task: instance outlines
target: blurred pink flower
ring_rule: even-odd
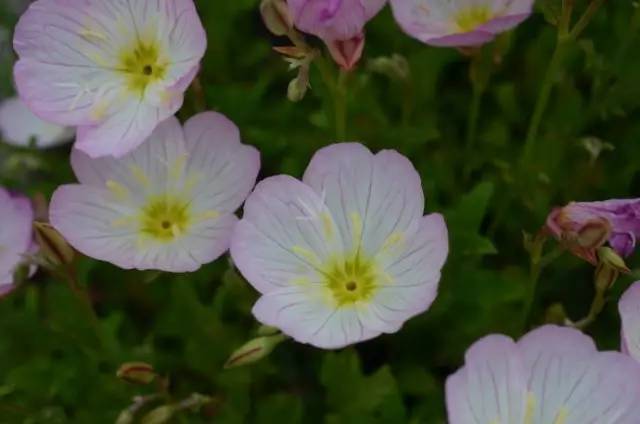
[[[464,366],[448,379],[445,387],[449,424],[505,423],[512,424],[576,424],[591,423],[636,424],[640,413],[640,364],[627,356],[617,352],[598,352],[592,339],[575,329],[548,325],[530,332],[517,342],[503,335],[490,335],[476,342],[466,353]]]
[[[33,140],[36,148],[45,148],[54,147],[69,142],[73,139],[74,133],[72,128],[62,126],[45,121],[33,114],[19,98],[11,98],[5,100],[0,103],[0,133],[2,140],[8,144],[20,147],[28,147]]]
[[[293,17],[295,26],[302,31],[317,36],[325,41],[342,40],[347,40],[361,34],[367,22],[375,16],[386,4],[386,0],[288,0],[289,7]]]
[[[133,152],[120,159],[108,158],[93,159],[77,149],[72,154],[71,163],[80,184],[62,186],[54,193],[50,207],[50,219],[53,226],[79,251],[90,257],[109,262],[126,269],[153,269],[171,272],[191,272],[216,259],[227,251],[232,231],[237,219],[234,213],[241,205],[253,187],[260,167],[260,159],[257,150],[241,143],[238,128],[221,114],[210,112],[199,114],[187,121],[183,129],[177,119],[173,117],[160,124],[147,141]]]
[[[93,157],[106,156],[123,156],[137,147],[149,136],[158,123],[171,116],[179,109],[183,101],[183,93],[196,74],[206,47],[206,36],[192,0],[166,0],[159,2],[152,0],[36,0],[21,17],[15,31],[14,47],[19,57],[14,69],[14,76],[20,97],[35,114],[48,121],[67,126],[78,126],[78,137],[76,147]]]
[[[448,254],[447,230],[443,217],[438,214],[424,215],[424,196],[419,175],[409,160],[395,151],[383,151],[375,155],[360,143],[346,143],[329,146],[317,152],[308,167],[302,181],[284,175],[268,178],[258,185],[245,204],[244,216],[237,226],[231,244],[232,258],[243,275],[262,295],[252,310],[255,316],[262,324],[275,327],[300,342],[327,349],[338,348],[373,338],[383,333],[396,333],[408,319],[427,310],[437,295],[440,273]]]
[[[380,12],[388,0],[289,0],[288,4],[296,27],[302,31],[319,37],[326,43],[333,58],[341,66],[346,69],[352,69],[361,57],[365,44],[364,29],[367,22]]]
[[[390,0],[396,20],[406,33],[423,42],[435,46],[466,47],[480,45],[493,40],[497,34],[513,28],[529,17],[535,0]]]
[[[596,260],[595,251],[608,241],[612,248],[622,256],[629,256],[634,250],[636,243],[636,239],[640,233],[640,199],[615,199],[598,202],[573,202],[564,207],[553,210],[547,219],[546,227],[553,236],[564,244],[575,254],[595,264]]]
[[[0,232],[0,295],[5,294],[13,288],[14,281],[13,276],[18,266],[23,260],[25,255],[31,251],[33,244],[32,224],[34,217],[34,213],[31,203],[27,198],[17,195],[12,195],[0,186],[0,219],[2,222],[2,229]]]

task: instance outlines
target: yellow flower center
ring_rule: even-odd
[[[128,50],[121,55],[121,63],[120,70],[125,74],[127,87],[132,91],[142,94],[149,84],[164,78],[166,74],[168,65],[167,61],[162,57],[158,44],[153,42],[149,43],[139,41],[132,49]]]
[[[338,306],[352,305],[358,302],[371,300],[375,294],[379,286],[379,273],[376,268],[375,263],[362,257],[362,255],[355,254],[350,257],[343,258],[332,261],[330,265],[325,268],[325,283],[332,295],[334,300]]]
[[[477,5],[464,9],[460,10],[454,18],[455,25],[459,31],[466,32],[472,31],[478,27],[488,22],[493,18],[491,10],[488,6]]]
[[[157,240],[168,242],[173,240],[178,237],[186,231],[191,223],[192,219],[188,203],[175,198],[161,197],[163,198],[152,199],[142,211],[140,232],[145,235]]]

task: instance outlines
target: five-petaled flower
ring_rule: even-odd
[[[26,255],[32,250],[33,244],[33,238],[32,225],[34,214],[31,202],[25,197],[11,194],[0,186],[0,219],[2,222],[2,229],[0,232],[0,295],[7,293],[13,288],[14,282],[14,274],[18,267],[24,260]]]
[[[328,146],[315,154],[302,181],[284,175],[269,178],[261,182],[246,201],[243,218],[236,227],[231,246],[232,257],[242,274],[262,295],[252,311],[261,323],[278,328],[298,341],[323,348],[337,348],[398,331],[406,320],[427,310],[437,295],[440,273],[448,253],[448,235],[443,217],[438,214],[424,215],[424,198],[420,177],[408,159],[394,151],[383,151],[375,155],[361,144],[346,143]]]
[[[612,248],[625,257],[633,253],[637,238],[640,234],[640,199],[616,199],[597,202],[573,202],[561,208],[557,208],[552,211],[547,219],[546,227],[551,234],[575,254],[595,264],[597,261],[596,250],[608,241]]]
[[[390,0],[396,20],[405,32],[424,43],[436,46],[465,47],[480,45],[493,40],[497,34],[513,28],[529,17],[532,12],[534,0]]]
[[[505,336],[493,335],[484,338],[474,344],[466,353],[465,366],[448,378],[446,385],[446,399],[450,424],[500,423],[505,424],[582,424],[587,423],[636,424],[640,413],[640,364],[623,354],[616,352],[598,352],[592,340],[577,330],[563,327],[544,326],[529,333],[517,342]]]
[[[54,147],[71,141],[73,137],[74,133],[72,128],[62,126],[45,121],[33,114],[19,98],[12,98],[4,100],[0,104],[0,132],[3,141],[9,144],[20,147],[28,147],[33,143],[34,147],[39,148],[45,148]]]
[[[36,0],[21,18],[15,30],[14,47],[20,58],[14,69],[15,82],[20,96],[32,111],[45,120],[64,125],[78,127],[76,147],[93,157],[125,155],[143,142],[160,122],[174,114],[182,105],[183,93],[195,76],[206,47],[206,36],[192,0]]]
[[[50,222],[76,249],[90,257],[110,262],[125,269],[153,269],[175,272],[193,271],[217,258],[227,250],[232,231],[237,219],[234,214],[254,186],[260,166],[258,150],[241,143],[238,128],[224,116],[211,112],[197,115],[186,122],[183,130],[176,118],[170,118],[159,125],[149,139],[135,151],[120,159],[110,158],[94,159],[75,149],[70,162],[81,184],[62,186],[54,193],[50,208]]]

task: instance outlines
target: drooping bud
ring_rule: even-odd
[[[260,12],[263,20],[268,30],[276,36],[283,36],[288,34],[293,28],[293,19],[285,0],[262,0],[260,7]]]
[[[612,249],[607,247],[598,248],[598,264],[595,273],[594,281],[596,289],[600,292],[606,292],[613,286],[621,273],[629,273],[630,271],[623,259]]]
[[[302,100],[305,96],[308,90],[309,86],[309,65],[305,63],[299,67],[298,75],[289,83],[287,94],[288,99],[293,102],[298,102]]]
[[[164,405],[154,409],[145,415],[141,420],[141,424],[163,424],[169,422],[174,415],[176,411],[176,407],[172,405]]]
[[[352,70],[362,57],[365,43],[365,37],[363,32],[346,40],[340,40],[326,41],[326,44],[332,57],[337,64],[345,70]]]
[[[151,383],[157,378],[157,374],[151,365],[141,362],[131,362],[122,364],[116,373],[117,377],[133,384],[137,384],[146,385]]]
[[[410,74],[410,69],[408,61],[404,56],[397,54],[393,54],[391,57],[385,56],[373,59],[368,62],[368,69],[373,72],[385,75],[391,79],[396,80],[405,80],[409,78]]]
[[[121,412],[118,417],[115,424],[132,424],[134,421],[135,415],[128,409]]]
[[[606,264],[610,267],[617,270],[621,273],[627,274],[631,272],[627,266],[624,260],[614,249],[607,247],[603,247],[598,250],[598,254],[599,262]]]
[[[270,336],[278,334],[280,331],[278,328],[264,325],[261,325],[257,331],[258,336]]]
[[[258,361],[269,355],[275,348],[279,344],[287,338],[282,334],[275,334],[277,335],[259,337],[252,340],[247,343],[234,352],[227,361],[224,367],[226,369],[247,365]]]
[[[33,224],[36,241],[40,247],[42,253],[47,261],[53,265],[59,266],[73,263],[75,255],[75,251],[55,228],[47,223],[39,222],[35,222]]]

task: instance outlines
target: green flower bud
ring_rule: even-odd
[[[119,378],[133,384],[137,384],[146,385],[151,383],[157,378],[157,374],[151,365],[140,362],[133,362],[127,363],[121,365],[116,374],[118,378]]]
[[[75,255],[75,251],[55,228],[48,223],[40,222],[34,222],[33,226],[36,240],[42,253],[49,263],[57,266],[69,264],[73,262]]]
[[[224,367],[226,369],[247,365],[258,361],[269,355],[275,348],[279,344],[287,338],[282,334],[278,334],[271,336],[265,336],[256,338],[250,341],[234,352],[227,361]]]
[[[147,414],[140,420],[141,424],[163,424],[168,422],[172,418],[176,411],[175,406],[169,405],[165,405],[156,408],[151,411]]]

